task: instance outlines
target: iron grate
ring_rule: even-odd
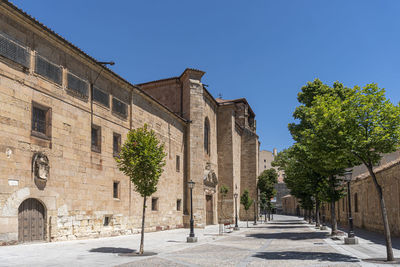
[[[7,58],[28,68],[29,68],[30,64],[30,54],[28,49],[22,45],[21,45],[14,41],[3,33],[0,33],[0,55],[1,55]]]

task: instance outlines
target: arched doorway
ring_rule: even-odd
[[[38,199],[30,198],[23,201],[19,207],[18,212],[18,238],[19,242],[28,242],[40,240],[44,240],[45,236],[45,209],[42,203],[37,200]]]

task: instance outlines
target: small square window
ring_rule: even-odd
[[[48,139],[51,137],[51,109],[49,108],[36,103],[32,103],[32,118],[31,125],[32,123],[31,131],[32,129],[31,134],[35,136],[43,138]]]
[[[91,136],[91,147],[92,151],[100,153],[101,151],[101,127],[94,125],[92,125]]]
[[[119,187],[119,183],[120,185],[119,181],[114,181],[113,184],[113,198],[118,199],[120,198],[119,189],[120,189]]]
[[[105,215],[104,220],[104,226],[109,226],[111,221],[111,217],[113,216],[109,215]]]
[[[180,157],[178,154],[176,157],[176,171],[179,172],[180,172]]]
[[[151,205],[152,211],[157,211],[158,209],[158,198],[152,198],[152,207]]]
[[[177,207],[176,207],[178,212],[179,211],[181,210],[181,201],[182,203],[181,199],[177,199]]]
[[[119,157],[119,154],[121,150],[121,135],[117,133],[113,133],[113,156],[115,157]]]

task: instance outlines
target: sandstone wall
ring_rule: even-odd
[[[177,199],[183,199],[183,171],[176,172],[176,154],[183,158],[185,123],[125,82],[106,72],[97,79],[100,68],[77,53],[72,51],[36,28],[20,24],[0,12],[0,23],[7,34],[17,39],[32,50],[31,67],[34,66],[34,50],[53,62],[63,66],[63,84],[58,85],[33,72],[32,68],[25,69],[7,59],[0,57],[0,164],[2,171],[0,175],[0,242],[12,242],[18,239],[18,208],[21,202],[28,198],[36,198],[44,204],[46,211],[46,240],[61,240],[124,234],[138,231],[141,221],[142,199],[134,192],[129,180],[117,169],[113,154],[113,132],[121,134],[123,143],[129,129],[139,127],[147,122],[165,145],[167,155],[167,164],[154,197],[158,197],[159,208],[157,212],[147,208],[146,230],[156,230],[183,227],[182,210],[177,210]],[[90,82],[128,104],[128,114],[130,114],[130,98],[132,98],[132,119],[115,115],[111,110],[88,100],[77,98],[66,92],[65,82],[67,72],[71,72]],[[51,138],[48,140],[36,137],[31,134],[32,101],[38,103],[51,109]],[[50,164],[50,175],[47,183],[38,185],[32,174],[32,155],[38,151],[43,152],[48,156]],[[91,151],[91,123],[101,127],[101,153]],[[119,198],[113,198],[113,181],[118,181],[120,190]],[[105,215],[111,216],[110,226],[104,226]],[[11,151],[11,155],[6,155],[6,151]]]

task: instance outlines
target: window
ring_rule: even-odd
[[[157,211],[158,209],[158,198],[152,198],[152,200],[151,207],[152,211]]]
[[[264,163],[266,163],[266,159],[264,159]]]
[[[6,35],[2,33],[0,33],[0,55],[5,57],[28,68],[29,68],[30,62],[30,54],[28,49],[24,46],[16,42]]]
[[[177,206],[176,208],[178,212],[179,211],[181,210],[181,199],[177,199],[177,204],[176,202]]]
[[[91,147],[92,151],[100,153],[101,151],[101,129],[99,126],[93,125],[92,124],[91,137]]]
[[[266,165],[264,165],[264,169],[266,169]]]
[[[36,103],[32,103],[32,126],[31,130],[32,130],[31,134],[35,136],[43,138],[48,139],[51,137],[51,109],[47,107],[45,107]]]
[[[126,116],[127,118],[127,105],[124,103],[113,97],[112,102],[112,111],[125,118]]]
[[[113,133],[113,156],[115,157],[119,157],[119,154],[121,150],[121,135],[117,133]]]
[[[111,219],[112,216],[110,215],[105,215],[104,220],[104,226],[109,226]]]
[[[113,184],[113,198],[118,199],[120,198],[119,191],[119,181],[114,181]]]
[[[109,94],[104,92],[96,87],[93,87],[93,90],[92,97],[94,101],[103,105],[108,108],[109,108]]]
[[[68,87],[68,92],[75,96],[83,99],[86,100],[88,99],[88,89],[89,85],[88,85],[87,81],[86,81],[71,73],[68,73],[67,77]]]
[[[180,157],[178,154],[176,157],[176,171],[179,172],[180,172]]]
[[[59,66],[53,63],[42,57],[37,54],[35,58],[35,73],[36,73],[60,85],[62,84],[62,70],[61,66]]]
[[[208,118],[205,119],[204,128],[204,150],[208,156],[210,153],[210,143],[209,145],[210,139],[209,141],[210,133],[210,127]]]
[[[358,195],[356,192],[354,195],[354,204],[355,212],[358,212]]]

